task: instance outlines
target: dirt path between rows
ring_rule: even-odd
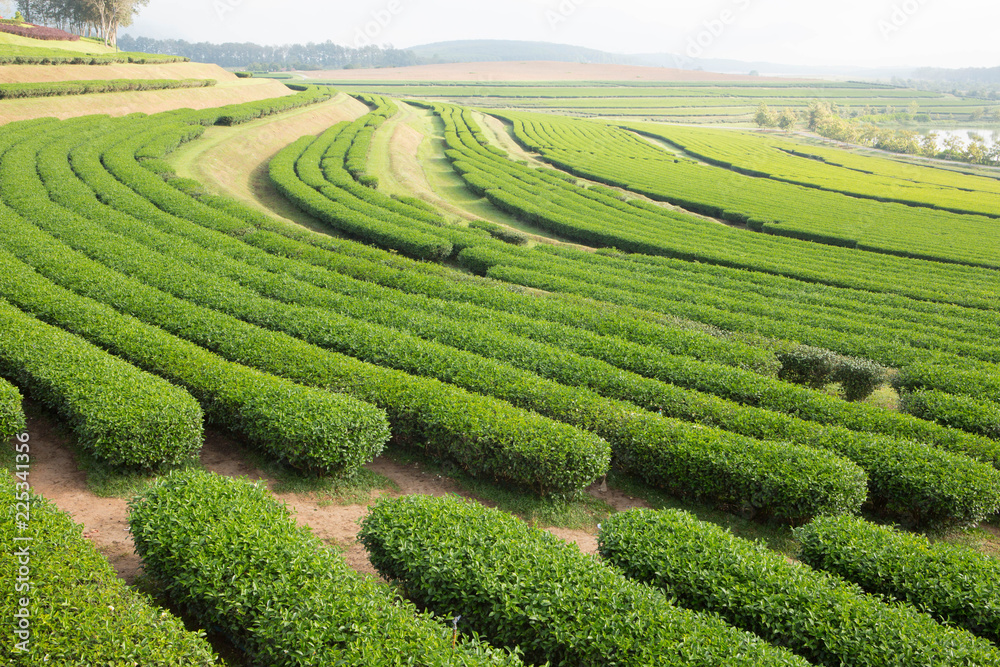
[[[28,420],[32,457],[30,477],[34,492],[44,496],[82,525],[83,534],[110,562],[121,578],[131,585],[142,568],[128,529],[126,499],[99,497],[88,489],[86,475],[79,467],[68,437],[48,415],[32,410]],[[316,535],[325,542],[342,550],[347,563],[357,572],[377,576],[364,549],[356,540],[360,520],[367,512],[367,504],[340,505],[317,499],[313,494],[275,493],[276,498],[287,504],[300,524],[310,526]],[[393,497],[414,494],[438,496],[453,494],[474,498],[452,480],[427,469],[419,463],[404,464],[382,455],[365,467],[392,480],[399,490],[371,492],[371,502],[383,494]],[[200,460],[207,470],[231,477],[244,476],[253,480],[264,480],[273,491],[276,481],[248,461],[247,450],[236,440],[220,432],[208,431]],[[584,553],[597,553],[596,537],[587,531],[552,528],[551,532],[562,539],[577,543]],[[617,509],[646,505],[613,490],[603,493],[594,487],[591,492]]]

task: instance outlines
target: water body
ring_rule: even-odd
[[[996,141],[1000,141],[1000,130],[994,129],[980,129],[924,130],[919,130],[920,134],[924,136],[933,132],[937,137],[937,146],[943,150],[945,141],[950,137],[956,137],[961,141],[963,146],[967,146],[972,140],[970,135],[979,135],[984,139],[987,146],[989,146]]]

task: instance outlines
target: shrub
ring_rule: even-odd
[[[6,589],[0,599],[0,615],[4,620],[3,630],[6,636],[0,654],[10,665],[155,665],[167,667],[190,667],[216,665],[216,656],[202,633],[188,632],[180,620],[125,584],[107,561],[82,534],[81,526],[47,500],[5,480],[0,481],[0,510],[5,520],[0,523],[0,569],[4,574]],[[22,598],[28,598],[28,653],[15,650],[15,644],[24,638],[15,636],[15,614],[20,613]],[[24,508],[17,503],[28,503],[28,530],[15,532],[14,516]],[[29,563],[19,563],[18,550],[29,544]],[[18,570],[25,566],[29,574],[20,578]],[[31,539],[25,542],[16,542],[15,537]]]
[[[831,351],[806,345],[796,345],[788,349],[777,351],[777,356],[782,366],[779,372],[779,378],[787,381],[808,386],[815,389],[822,388],[832,380],[836,364],[836,355]]]
[[[935,390],[918,390],[903,393],[901,406],[902,410],[914,416],[968,432],[981,435],[996,440],[1000,440],[1000,405],[988,400],[978,400],[970,396],[961,396]]]
[[[13,307],[5,301],[0,301],[0,375],[12,380],[33,398],[58,413],[74,433],[79,444],[113,465],[152,468],[167,463],[179,463],[197,453],[202,445],[202,412],[200,406],[187,392],[159,378],[142,371],[75,336],[43,323]]]
[[[940,542],[933,543],[923,536],[905,533],[890,527],[876,525],[855,517],[821,517],[796,531],[801,547],[800,558],[813,567],[828,571],[855,583],[871,594],[882,595],[907,602],[946,623],[964,628],[995,643],[1000,643],[1000,561],[967,548]]]
[[[887,368],[869,360],[842,356],[838,358],[832,377],[832,381],[840,382],[846,401],[860,401],[867,397],[885,382],[887,375]]]
[[[26,423],[22,405],[22,397],[17,387],[0,378],[0,443],[6,442],[15,435],[23,432]]]
[[[614,515],[602,524],[599,540],[599,554],[629,577],[655,585],[687,608],[720,614],[728,622],[796,652],[815,663],[835,667],[850,665],[860,667],[974,665],[1000,665],[1000,652],[989,643],[966,632],[943,626],[908,605],[889,604],[836,577],[788,561],[784,555],[768,550],[763,543],[744,540],[715,525],[699,521],[693,515],[678,510],[656,511],[634,509]]]
[[[162,478],[129,504],[129,521],[138,554],[142,557],[146,572],[163,585],[173,601],[191,612],[200,623],[219,628],[256,663],[274,666],[341,665],[372,666],[410,664],[443,666],[520,665],[520,661],[473,640],[452,646],[452,632],[444,624],[398,600],[389,587],[352,571],[339,553],[327,547],[307,528],[299,527],[284,505],[278,503],[263,486],[202,471],[183,471]]]
[[[782,380],[804,385],[814,389],[820,389],[832,382],[840,382],[846,401],[858,401],[864,399],[885,382],[887,375],[886,368],[870,360],[840,355],[826,349],[800,344],[784,345],[775,352],[782,366],[778,376]]]
[[[401,584],[410,598],[444,616],[461,615],[462,624],[497,644],[521,647],[527,661],[581,667],[659,665],[806,665],[802,660],[722,623],[717,618],[679,609],[658,591],[628,580],[545,531],[531,527],[509,514],[458,499],[412,496],[379,502],[363,521],[359,537],[377,570],[385,577]]]

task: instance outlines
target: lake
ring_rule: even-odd
[[[983,137],[987,146],[991,145],[995,141],[1000,139],[1000,130],[992,129],[979,129],[928,130],[919,130],[920,134],[925,136],[932,132],[936,134],[938,138],[938,146],[944,149],[944,141],[950,137],[954,136],[961,140],[964,146],[970,142],[970,133],[978,134]]]

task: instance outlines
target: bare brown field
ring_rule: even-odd
[[[0,83],[15,83],[115,79],[181,79],[188,78],[215,79],[220,82],[238,80],[236,76],[216,65],[199,63],[172,63],[168,64],[121,64],[99,65],[10,65],[0,66]]]
[[[291,90],[278,81],[258,79],[238,79],[231,81],[220,81],[220,85],[207,88],[179,89],[79,95],[39,98],[0,100],[0,124],[39,117],[55,117],[61,119],[93,114],[105,114],[120,116],[138,112],[150,114],[182,108],[201,109],[273,98],[293,94]],[[98,79],[104,67],[92,66],[91,79]]]
[[[519,62],[487,62],[428,65],[392,68],[314,71],[300,73],[307,78],[323,80],[354,81],[501,81],[660,81],[664,82],[685,81],[790,81],[792,79],[760,77],[678,69],[635,66],[570,63],[546,61],[523,61]]]

